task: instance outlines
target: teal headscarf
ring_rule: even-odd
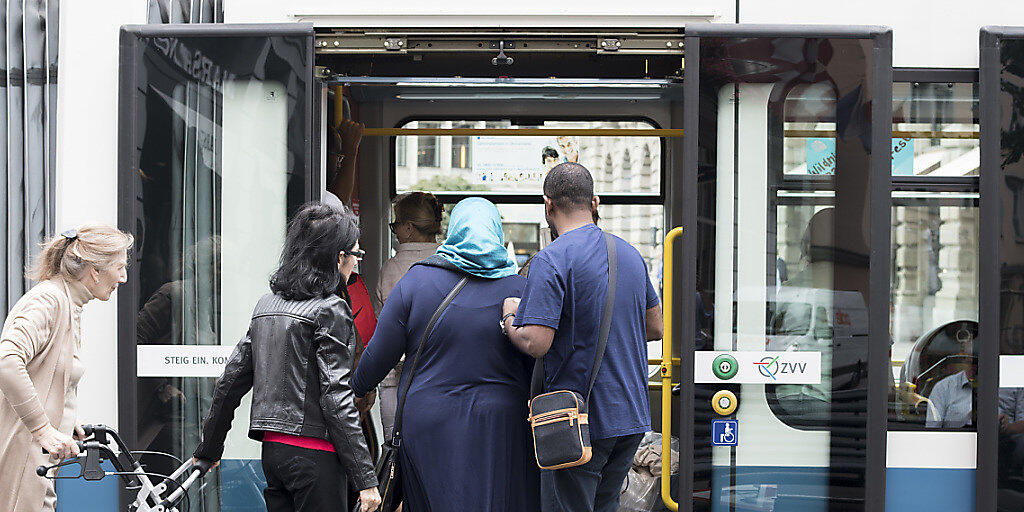
[[[436,254],[469,274],[485,278],[494,279],[510,276],[516,274],[516,265],[505,249],[500,215],[496,206],[488,200],[481,198],[467,198],[457,204],[451,214],[445,242],[437,250]]]

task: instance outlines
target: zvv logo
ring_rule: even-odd
[[[759,362],[754,363],[761,375],[776,380],[776,375],[781,374],[802,374],[806,372],[807,362],[779,362],[780,356],[766,356]]]

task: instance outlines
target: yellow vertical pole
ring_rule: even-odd
[[[340,128],[343,120],[344,112],[343,92],[344,88],[342,85],[332,85],[331,87],[334,93],[334,105],[333,103],[335,124],[334,128]]]
[[[673,511],[678,511],[680,505],[672,499],[670,491],[671,476],[670,472],[671,442],[672,406],[671,398],[673,370],[673,352],[674,284],[674,252],[676,239],[683,234],[683,227],[676,227],[667,234],[663,247],[663,310],[664,314],[663,349],[661,368],[662,384],[661,388],[662,398],[661,411],[662,455],[661,496],[666,507]],[[688,449],[681,445],[679,449]],[[678,470],[683,471],[683,467]]]

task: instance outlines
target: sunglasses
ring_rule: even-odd
[[[389,225],[391,232],[397,235],[397,227],[405,222],[401,221],[395,221],[390,223],[389,224]]]
[[[343,251],[344,254],[355,257],[358,260],[362,260],[366,254],[364,250],[358,249],[360,250],[349,250]]]

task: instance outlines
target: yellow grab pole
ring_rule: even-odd
[[[344,87],[340,85],[330,86],[334,92],[334,104],[333,102],[335,126],[332,128],[340,128],[344,117],[344,104],[343,95]]]
[[[683,234],[683,227],[676,227],[667,234],[663,247],[663,308],[664,314],[663,351],[661,369],[662,382],[661,389],[662,402],[661,411],[662,424],[661,429],[662,436],[661,465],[662,469],[661,484],[661,496],[664,503],[671,511],[678,511],[679,506],[677,502],[672,499],[670,492],[671,427],[672,417],[671,403],[673,360],[673,339],[674,261],[674,241]]]

